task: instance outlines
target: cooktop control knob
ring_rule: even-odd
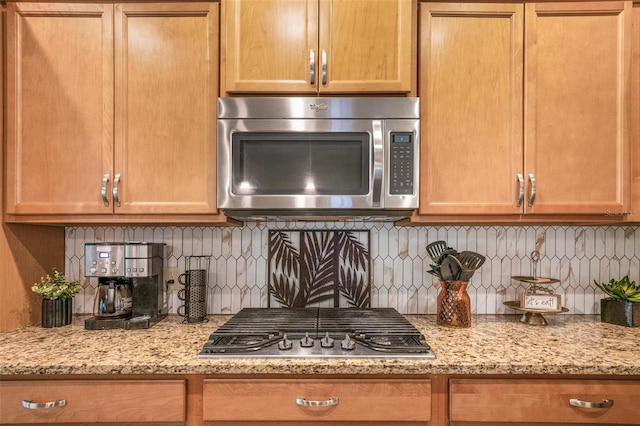
[[[334,339],[330,337],[328,332],[327,332],[324,338],[321,339],[320,343],[322,348],[330,348],[334,347]]]
[[[305,337],[300,340],[300,346],[303,347],[307,348],[315,346],[314,345],[314,339],[310,337],[308,332],[306,332]]]
[[[341,348],[344,350],[354,350],[355,348],[355,341],[354,341],[350,338],[349,334],[345,334],[345,339],[341,341]]]
[[[288,350],[292,349],[293,345],[292,341],[288,339],[286,333],[283,337],[283,338],[278,344],[278,348],[281,350]]]

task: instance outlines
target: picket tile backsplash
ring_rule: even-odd
[[[560,279],[552,288],[562,296],[562,304],[573,314],[599,314],[599,300],[604,296],[593,284],[593,280],[604,281],[628,275],[636,282],[640,281],[640,226],[445,226],[397,227],[388,222],[310,222],[284,221],[280,222],[247,222],[245,226],[232,228],[208,227],[66,227],[65,269],[70,277],[81,279],[85,289],[75,296],[74,311],[78,313],[91,313],[97,279],[84,279],[84,243],[89,242],[116,242],[135,241],[162,242],[166,244],[165,255],[167,266],[177,266],[183,273],[187,256],[211,256],[207,298],[207,313],[237,313],[242,307],[266,307],[268,294],[268,230],[369,230],[371,237],[371,307],[395,307],[399,312],[409,314],[436,314],[437,279],[427,273],[431,260],[426,252],[426,245],[437,240],[446,240],[450,246],[458,250],[472,250],[487,256],[485,264],[473,276],[468,289],[471,299],[472,312],[477,314],[514,313],[502,303],[517,298],[525,290],[522,284],[512,280],[512,276],[531,274],[530,253],[536,249],[541,253],[538,275]],[[169,293],[169,311],[174,314],[180,303],[175,290]]]

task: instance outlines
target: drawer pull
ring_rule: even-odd
[[[574,407],[593,408],[608,408],[613,406],[614,400],[604,399],[600,402],[594,402],[584,401],[577,399],[573,398],[569,400],[569,404]]]
[[[63,399],[50,402],[36,403],[30,400],[22,400],[22,407],[29,409],[39,409],[48,408],[61,407],[66,405],[66,400]]]
[[[336,397],[333,397],[326,400],[319,401],[315,400],[308,400],[305,398],[296,398],[296,404],[300,406],[311,407],[325,407],[338,405],[340,399]]]

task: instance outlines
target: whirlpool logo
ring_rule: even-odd
[[[319,103],[321,104],[310,104],[309,106],[312,111],[318,112],[327,111],[329,106],[323,103]]]

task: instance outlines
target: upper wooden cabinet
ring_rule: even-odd
[[[631,176],[631,203],[627,220],[636,222],[640,222],[640,1],[633,4],[632,45],[632,63],[631,67],[632,73],[631,79],[632,95],[632,105],[630,117],[631,127],[631,131],[630,142],[632,167]]]
[[[415,91],[416,59],[416,2],[412,0],[228,0],[222,2],[221,94],[261,93],[304,94],[359,93],[363,92],[408,94]]]
[[[421,3],[421,58],[420,85],[421,107],[421,195],[418,222],[434,215],[457,215],[461,217],[517,217],[524,214],[587,217],[610,220],[626,210],[629,187],[629,68],[631,56],[631,2],[597,2],[504,4]]]
[[[159,222],[224,220],[216,209],[215,185],[215,153],[218,46],[218,5],[214,3],[143,3],[107,4],[23,3],[7,4],[7,217],[8,221],[73,222]]]

